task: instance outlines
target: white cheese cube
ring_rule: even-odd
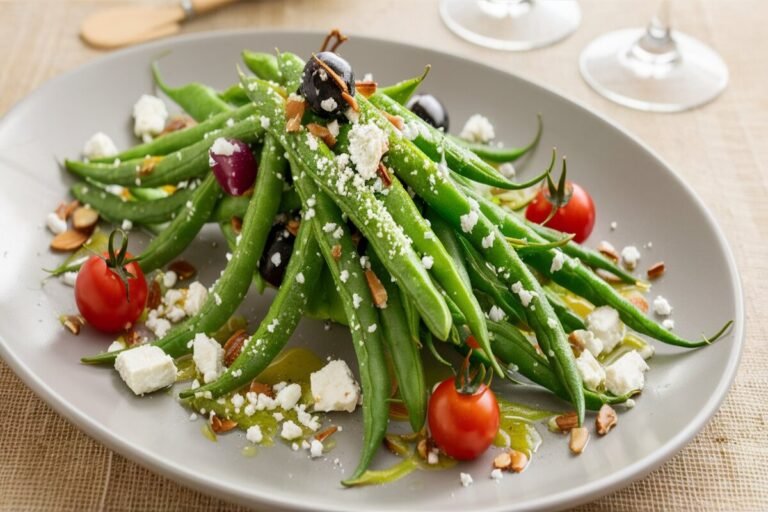
[[[166,354],[158,347],[151,345],[143,345],[133,349],[119,353],[115,361],[115,368],[129,388],[137,395],[142,395],[172,385],[176,379],[177,370],[172,358]]]
[[[597,338],[602,342],[604,352],[610,352],[625,338],[626,330],[624,325],[620,320],[618,312],[610,306],[601,306],[592,311],[587,317],[587,328]]]
[[[224,351],[220,344],[203,333],[197,333],[193,341],[193,360],[198,370],[203,376],[204,383],[208,383],[214,381],[222,373]]]
[[[606,368],[606,387],[608,391],[618,396],[626,394],[632,391],[638,391],[643,389],[645,383],[644,378],[644,374],[649,368],[642,356],[636,351],[631,351],[624,355],[612,364]]]
[[[292,421],[288,420],[282,424],[281,437],[287,440],[291,440],[296,439],[302,436],[303,432],[301,428]]]
[[[315,410],[324,412],[335,411],[342,411],[353,412],[358,402],[360,395],[360,388],[347,364],[342,360],[333,360],[320,370],[311,374],[311,390],[315,403]]]
[[[301,397],[302,394],[301,385],[293,383],[282,388],[277,394],[275,398],[282,408],[286,410],[290,410],[297,404]]]
[[[134,132],[136,136],[147,142],[151,140],[153,136],[160,134],[164,130],[168,114],[167,109],[164,103],[161,99],[144,93],[133,107],[134,125]]]
[[[187,315],[192,316],[196,315],[200,310],[206,300],[208,292],[206,288],[199,282],[196,281],[191,283],[187,291],[186,298],[184,302],[184,309]]]
[[[605,371],[597,360],[589,350],[584,350],[576,360],[576,365],[581,375],[585,386],[589,389],[595,391],[603,384],[606,378]]]
[[[114,143],[110,137],[102,132],[97,132],[88,139],[84,146],[83,152],[83,156],[88,159],[102,158],[115,156],[118,152],[118,151]]]

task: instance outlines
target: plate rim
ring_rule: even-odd
[[[734,289],[735,311],[732,346],[727,364],[717,387],[706,403],[682,430],[649,455],[633,462],[618,472],[572,489],[529,500],[523,504],[526,510],[556,510],[589,502],[616,491],[644,477],[675,455],[700,433],[719,409],[734,382],[741,359],[745,342],[745,325],[744,294],[740,272],[731,246],[716,218],[694,189],[654,150],[633,133],[605,115],[592,109],[584,103],[537,81],[487,63],[471,61],[469,56],[451,53],[420,44],[414,44],[349,32],[349,37],[379,44],[395,45],[404,49],[416,48],[486,67],[539,89],[545,93],[572,104],[586,115],[595,117],[617,131],[659,163],[682,188],[700,210],[723,250]],[[218,480],[212,481],[167,459],[154,455],[143,448],[114,434],[69,403],[28,368],[26,364],[15,356],[8,341],[0,334],[0,357],[29,388],[51,408],[93,439],[139,465],[195,490],[246,506],[269,505],[291,510],[354,510],[346,508],[322,509],[300,500],[277,498],[270,494],[245,494],[237,487]],[[45,81],[16,102],[0,118],[0,133],[24,107],[38,96],[74,75],[114,58],[157,48],[195,41],[222,39],[252,35],[267,36],[271,34],[323,37],[327,33],[321,30],[279,29],[223,29],[190,33],[140,44],[105,54]],[[488,512],[499,512],[510,509],[504,503],[484,508]]]

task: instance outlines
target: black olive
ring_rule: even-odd
[[[449,128],[449,117],[447,111],[442,103],[434,96],[430,94],[419,94],[413,96],[406,105],[412,112],[425,121],[436,128],[440,129],[442,128],[444,132],[448,132]]]
[[[308,60],[303,71],[300,92],[306,99],[310,108],[318,115],[325,118],[342,118],[349,105],[342,97],[343,89],[340,85],[317,60],[321,61],[337,74],[346,85],[346,91],[351,97],[355,95],[354,75],[350,64],[340,56],[332,52],[321,52]]]
[[[283,224],[276,224],[272,228],[267,238],[264,251],[259,262],[259,271],[265,281],[274,286],[279,287],[283,279],[292,252],[295,239],[294,235],[289,232]]]

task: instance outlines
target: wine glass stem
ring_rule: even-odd
[[[680,58],[677,45],[671,34],[670,0],[661,0],[657,13],[651,20],[646,28],[645,32],[629,51],[629,57],[649,63],[660,65],[670,65],[676,63]]]

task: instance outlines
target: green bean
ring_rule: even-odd
[[[552,322],[556,316],[539,283],[501,233],[478,208],[477,203],[472,203],[434,162],[427,158],[390,123],[371,103],[362,97],[357,99],[360,109],[360,122],[373,122],[389,135],[389,151],[385,157],[386,162],[393,168],[398,176],[406,183],[457,232],[471,241],[474,247],[483,253],[499,275],[509,285],[519,289],[518,297],[525,308],[527,322],[534,331],[557,375],[568,391],[581,423],[584,416],[584,399],[582,382],[567,338],[559,322]],[[519,296],[530,294],[529,300],[525,301]],[[418,168],[418,172],[410,171]]]
[[[101,216],[115,223],[125,220],[142,224],[161,223],[171,220],[176,213],[192,196],[193,190],[187,188],[178,190],[171,195],[164,198],[147,201],[127,201],[96,186],[83,183],[76,183],[71,188],[71,193],[80,202],[88,205],[99,212]]]
[[[164,266],[183,251],[192,241],[196,236],[209,217],[220,194],[220,188],[213,174],[209,174],[207,178],[194,190],[192,197],[183,207],[165,230],[153,239],[138,258],[138,262],[144,272],[148,272]]]
[[[527,188],[541,181],[547,173],[541,175],[524,183],[512,183],[502,176],[497,170],[470,151],[448,139],[444,133],[424,121],[402,105],[383,94],[375,93],[370,98],[371,103],[392,115],[397,115],[402,117],[410,128],[413,143],[425,154],[435,162],[445,162],[450,169],[471,180],[504,189],[516,189]]]
[[[160,75],[159,68],[157,62],[153,62],[152,67],[153,78],[156,84],[162,91],[185,111],[190,116],[197,121],[202,121],[214,115],[231,109],[230,105],[220,98],[214,89],[206,85],[199,83],[190,83],[176,88],[172,88],[165,83]]]
[[[232,364],[217,380],[195,389],[189,389],[180,393],[181,398],[191,398],[197,393],[210,392],[212,397],[219,397],[247,385],[263,371],[275,358],[289,340],[302,316],[309,295],[323,268],[323,262],[318,253],[318,246],[309,223],[303,223],[299,229],[292,254],[283,281],[268,310],[254,334],[248,338],[240,354]]]
[[[269,53],[259,52],[252,52],[245,49],[242,53],[243,60],[247,68],[259,78],[278,83],[282,83],[282,76],[279,67],[277,58],[273,55]]]
[[[248,117],[228,127],[210,132],[208,137],[165,156],[155,157],[151,160],[142,158],[125,161],[117,164],[93,163],[68,160],[64,163],[68,170],[77,175],[101,183],[125,186],[134,186],[153,187],[168,184],[174,184],[202,176],[209,171],[209,150],[216,137],[234,138],[247,143],[252,143],[261,137],[264,131],[259,120],[254,117]]]
[[[421,76],[405,80],[389,86],[377,89],[379,93],[387,96],[396,102],[402,105],[405,105],[424,80],[432,67],[427,66]]]
[[[304,60],[292,53],[288,52],[282,52],[277,57],[278,65],[281,76],[281,83],[285,88],[288,93],[297,91],[301,85],[302,78],[301,77],[305,65]]]
[[[250,202],[250,197],[245,195],[239,196],[235,196],[225,195],[218,203],[212,214],[211,221],[216,222],[230,222],[233,217],[242,219],[245,214]],[[282,190],[278,213],[284,213],[291,212],[301,207],[300,200],[294,188]]]
[[[517,148],[499,147],[483,144],[473,143],[448,134],[448,138],[453,142],[464,147],[486,161],[500,164],[515,161],[537,146],[541,137],[543,129],[542,117],[539,113],[537,116],[537,131],[532,141],[525,146]]]
[[[451,317],[444,300],[432,282],[410,243],[383,204],[376,198],[371,187],[356,187],[349,180],[350,176],[336,166],[333,154],[324,143],[306,132],[287,133],[285,129],[284,100],[261,80],[249,80],[247,88],[255,103],[270,120],[268,131],[277,138],[300,167],[294,170],[306,172],[318,183],[325,193],[329,194],[361,231],[382,258],[387,269],[407,292],[430,330],[440,339],[445,339],[451,327]]]
[[[548,287],[544,286],[544,290],[550,303],[555,311],[558,318],[566,333],[570,333],[576,330],[581,330],[586,329],[584,322],[580,317],[571,311],[560,297]]]
[[[327,266],[330,270],[342,301],[347,318],[358,363],[363,399],[362,411],[364,428],[363,443],[359,463],[349,480],[359,477],[369,466],[385,435],[388,421],[388,409],[387,400],[390,387],[386,361],[378,323],[379,317],[359,261],[359,257],[346,225],[336,204],[314,184],[308,175],[293,173],[294,181],[304,205],[304,219],[302,224],[311,224]],[[338,226],[342,231],[341,237],[337,232],[324,229],[329,225]],[[337,259],[332,248],[337,245],[341,247],[341,255]],[[298,168],[292,156],[292,167],[295,172]]]
[[[231,253],[235,253],[237,246],[237,239],[238,235],[235,231],[231,223],[232,222],[220,222],[219,226],[223,236]],[[264,280],[257,268],[253,273],[252,283],[259,294],[262,294],[266,288],[267,284]]]
[[[240,84],[236,83],[218,94],[222,100],[235,107],[241,107],[249,104],[250,100]]]
[[[564,254],[562,268],[553,272],[552,262],[556,251],[529,252],[526,256],[526,262],[546,277],[574,293],[583,297],[596,306],[608,305],[617,310],[622,321],[633,330],[671,345],[688,348],[695,348],[705,346],[719,339],[733,322],[729,321],[711,337],[702,336],[702,341],[687,340],[666,329],[649,318],[615,289],[574,258]],[[481,210],[494,224],[501,226],[502,231],[508,233],[516,226],[523,225],[519,219],[499,206],[475,194]],[[528,231],[524,233],[532,242],[547,241],[534,232]],[[473,191],[467,190],[471,196]]]
[[[253,115],[255,108],[249,104],[231,111],[227,111],[217,114],[202,122],[184,129],[165,134],[156,138],[149,142],[134,146],[112,157],[92,159],[90,163],[103,163],[113,165],[115,161],[120,162],[142,158],[149,156],[163,156],[191,145],[202,140],[207,133],[226,127],[230,119],[236,122]]]
[[[375,252],[371,250],[369,254],[372,268],[386,290],[388,298],[386,308],[379,310],[383,332],[383,338],[391,358],[400,393],[409,416],[409,422],[414,432],[420,432],[425,423],[427,399],[427,392],[422,363],[419,351],[418,333],[415,338],[411,331],[405,311],[401,302],[399,286],[392,282],[391,276],[381,262]]]
[[[325,267],[320,276],[318,284],[315,289],[315,293],[311,294],[308,300],[305,312],[306,316],[317,319],[330,321],[346,326],[348,322],[341,298],[332,277],[330,270]]]

